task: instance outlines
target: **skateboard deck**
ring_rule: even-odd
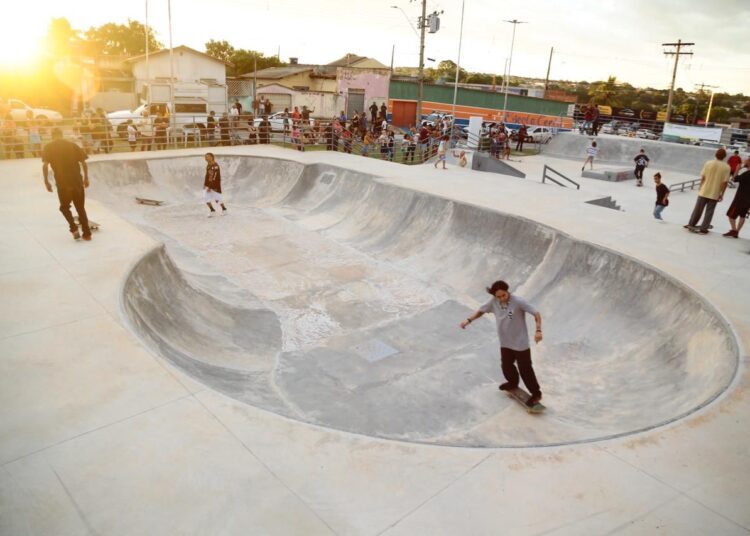
[[[510,391],[506,391],[506,393],[517,401],[526,409],[528,413],[537,414],[542,413],[546,409],[545,406],[539,403],[529,408],[526,404],[527,400],[532,396],[528,392],[518,386],[516,389]]]
[[[90,220],[89,221],[89,227],[91,231],[96,231],[100,229],[100,224],[94,221]],[[80,226],[80,222],[78,216],[74,216],[74,220],[76,224]]]
[[[161,206],[164,202],[159,200],[155,200],[146,198],[135,197],[137,203],[147,205],[157,206]]]

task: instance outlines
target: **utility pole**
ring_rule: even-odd
[[[546,75],[544,89],[544,95],[546,99],[546,95],[549,83],[549,78],[550,74],[552,57],[554,49],[554,47],[551,47],[548,64],[547,74]]]
[[[672,107],[674,88],[678,63],[680,55],[693,55],[693,52],[683,52],[681,47],[692,46],[696,43],[683,43],[679,38],[677,43],[663,43],[662,46],[671,47],[675,47],[675,50],[665,51],[663,55],[674,55],[675,59],[673,72],[669,94],[668,99],[665,123],[669,122],[671,118]]]
[[[711,94],[707,111],[705,123],[708,124],[712,107],[714,95],[714,91],[713,90],[718,88],[718,86],[714,86],[703,83],[695,84],[696,88],[698,88],[699,93],[704,94],[706,88],[711,88]],[[697,118],[697,109],[696,111],[696,120]]]
[[[415,127],[419,128],[422,118],[422,107],[424,83],[424,58],[425,40],[426,16],[427,0],[422,0],[422,5],[421,16],[419,20],[420,34],[420,49],[419,60],[418,83],[418,92]]]
[[[510,56],[508,61],[507,76],[507,80],[505,86],[505,93],[503,109],[503,122],[507,121],[506,120],[506,115],[509,83],[511,68],[516,28],[517,24],[522,24],[527,22],[515,20],[505,20],[504,22],[513,24],[512,39],[511,43]]]

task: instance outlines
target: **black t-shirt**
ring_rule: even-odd
[[[644,154],[638,154],[634,159],[636,166],[641,167],[646,167],[649,161],[650,161],[649,157]]]
[[[750,206],[750,170],[746,170],[746,171],[736,176],[734,180],[738,185],[737,191],[735,195],[735,202],[744,206]]]
[[[80,168],[80,163],[85,161],[87,157],[86,153],[80,147],[74,143],[63,139],[59,139],[46,144],[42,152],[42,158],[43,162],[50,164],[54,173],[58,188],[66,186],[72,186],[80,184],[82,180]]]
[[[656,187],[656,205],[668,206],[668,199],[665,198],[669,192],[669,188],[665,184],[661,183]]]
[[[218,164],[214,162],[213,164],[208,164],[206,169],[206,173],[204,182],[204,186],[217,193],[221,193],[221,177],[220,168]]]

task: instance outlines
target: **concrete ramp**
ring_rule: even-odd
[[[594,139],[597,143],[599,151],[596,162],[622,166],[626,168],[634,167],[634,159],[642,147],[651,160],[649,169],[655,171],[666,169],[699,175],[704,163],[714,157],[715,150],[703,147],[609,135],[600,135],[595,138],[572,132],[565,132],[554,136],[550,142],[545,145],[543,154],[550,157],[571,159],[584,161],[586,157],[586,150]]]
[[[389,185],[370,175],[320,164],[306,166],[281,160],[246,157],[220,157],[230,214],[209,220],[199,197],[203,165],[196,157],[90,163],[94,195],[168,244],[149,253],[134,267],[123,288],[124,311],[135,332],[158,353],[206,385],[233,398],[300,421],[371,436],[443,445],[486,447],[537,446],[589,441],[619,436],[665,424],[693,412],[718,396],[729,385],[738,364],[738,351],[731,332],[713,308],[691,290],[647,266],[612,251],[581,242],[535,222]],[[496,389],[501,380],[495,323],[487,317],[460,331],[458,323],[489,297],[483,288],[500,277],[539,307],[544,319],[545,341],[531,350],[549,411],[532,423],[518,404]],[[137,190],[170,203],[158,208],[127,202]]]
[[[504,161],[494,158],[487,154],[481,153],[475,153],[472,162],[472,169],[482,171],[512,176],[520,178],[525,178],[526,174]]]

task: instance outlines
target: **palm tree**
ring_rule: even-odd
[[[616,107],[620,105],[620,100],[617,95],[617,82],[615,76],[609,76],[606,82],[595,82],[590,88],[588,94],[592,101],[597,104],[612,106]]]

